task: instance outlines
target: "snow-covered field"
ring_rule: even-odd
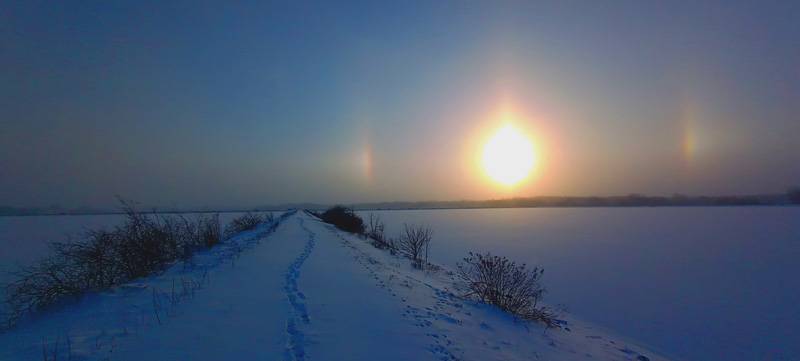
[[[69,359],[155,360],[515,360],[662,360],[657,354],[636,343],[565,314],[563,329],[545,329],[540,325],[517,321],[493,308],[460,299],[460,284],[446,267],[434,272],[411,269],[409,261],[373,248],[362,239],[340,232],[299,211],[282,222],[275,232],[267,233],[266,226],[239,236],[197,257],[192,268],[179,264],[159,275],[72,302],[26,321],[11,332],[0,335],[0,360],[15,360]]]
[[[520,261],[545,266],[544,283],[549,288],[545,300],[553,304],[563,304],[575,316],[622,334],[631,335],[668,355],[690,360],[800,360],[800,249],[800,207],[671,207],[667,208],[574,208],[427,210],[361,212],[362,216],[374,213],[383,217],[390,235],[398,234],[404,223],[429,224],[435,231],[430,255],[434,261],[452,266],[470,251],[488,251]]]

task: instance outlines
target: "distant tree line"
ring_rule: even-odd
[[[794,187],[789,189],[787,192],[787,197],[791,203],[796,204],[800,204],[800,186],[796,187]]]
[[[800,186],[796,186],[781,194],[747,195],[713,196],[694,196],[679,194],[668,196],[649,196],[635,193],[621,196],[550,196],[524,197],[490,200],[432,201],[406,202],[382,202],[353,204],[349,207],[356,210],[379,209],[426,209],[449,208],[514,208],[537,207],[615,207],[660,206],[732,206],[800,204]],[[0,216],[99,214],[123,213],[107,209],[81,208],[66,209],[58,206],[35,208],[0,206]],[[328,206],[322,204],[299,203],[260,207],[250,210],[256,212],[269,210],[304,209],[326,210]],[[158,208],[151,213],[205,213],[228,212],[244,212],[248,210],[238,209],[190,209]]]
[[[528,197],[488,200],[401,202],[365,203],[352,205],[354,209],[426,209],[449,208],[512,208],[545,207],[653,207],[676,206],[740,206],[800,204],[800,187],[791,190],[784,194],[772,195],[713,196],[693,196],[678,194],[670,196],[650,196],[639,194],[603,197],[595,196],[550,196]]]

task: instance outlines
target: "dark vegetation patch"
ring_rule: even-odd
[[[365,234],[365,226],[363,221],[352,209],[342,206],[335,206],[318,215],[318,217],[325,222],[331,224],[344,231],[361,235]]]
[[[177,261],[189,262],[195,252],[213,247],[223,241],[218,215],[198,215],[191,218],[181,215],[164,215],[148,213],[137,210],[131,202],[121,201],[125,219],[123,223],[110,230],[102,229],[85,231],[78,240],[50,243],[51,255],[30,266],[23,267],[12,274],[14,280],[4,285],[3,315],[0,329],[12,327],[25,315],[44,309],[66,298],[78,296],[91,291],[99,291],[143,277],[161,272]],[[272,220],[271,216],[261,216],[248,213],[233,220],[225,232],[225,239],[241,231],[254,229],[259,223]]]

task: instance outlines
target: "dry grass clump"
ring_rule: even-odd
[[[248,212],[243,215],[234,219],[225,227],[224,238],[227,239],[239,233],[254,229],[259,225],[263,223],[272,223],[274,219],[273,215],[270,213],[265,213],[261,214],[257,213]]]

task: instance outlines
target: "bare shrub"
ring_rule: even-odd
[[[424,226],[409,226],[404,224],[404,232],[399,238],[397,246],[400,252],[412,259],[413,263],[416,268],[423,268],[428,262],[428,258],[429,248],[433,233],[431,228]]]
[[[192,256],[194,252],[200,249],[210,248],[223,241],[218,213],[210,216],[200,215],[193,221],[183,216],[165,217],[161,219],[162,226],[166,228],[169,233],[178,235],[178,240],[175,246],[175,258],[187,260]]]
[[[488,253],[484,255],[470,252],[468,257],[464,258],[462,263],[458,264],[459,275],[466,280],[469,291],[465,297],[475,297],[482,302],[490,304],[524,319],[542,322],[549,327],[556,326],[556,320],[551,311],[539,305],[545,292],[545,288],[540,283],[544,270],[538,267],[530,269],[524,264],[518,264],[504,257],[495,256]]]
[[[387,249],[394,255],[397,251],[397,242],[392,238],[386,236],[385,231],[385,225],[378,215],[370,214],[369,217],[366,233],[367,238],[369,238],[374,246],[379,249]]]
[[[239,233],[254,229],[259,225],[263,223],[271,223],[274,219],[272,213],[261,214],[257,213],[248,212],[243,215],[234,219],[225,227],[224,238],[227,239]]]
[[[189,259],[195,251],[212,247],[221,242],[219,216],[196,216],[193,221],[183,216],[164,216],[137,211],[131,202],[121,201],[126,220],[112,230],[90,230],[85,232],[80,239],[67,242],[50,244],[51,255],[34,264],[20,269],[12,274],[13,280],[5,285],[5,327],[11,327],[24,315],[55,304],[62,299],[92,291],[101,290],[161,271],[176,261]]]
[[[376,240],[385,238],[384,235],[385,229],[385,225],[382,221],[380,217],[371,213],[370,212],[367,228],[366,234],[371,238],[376,239]]]
[[[156,215],[151,215],[137,211],[131,204],[123,203],[123,209],[126,214],[126,220],[121,226],[117,226],[114,232],[119,241],[114,244],[117,255],[117,260],[122,273],[121,278],[127,280],[145,276],[161,269],[173,260],[178,258],[182,230],[181,221],[171,217],[163,217]]]

